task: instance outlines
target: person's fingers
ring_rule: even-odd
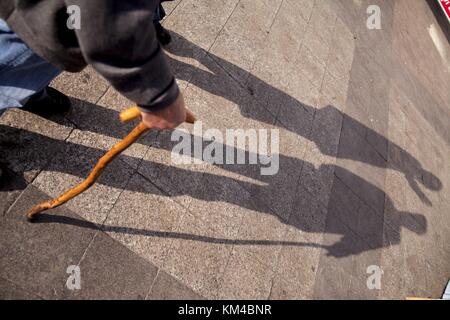
[[[169,129],[173,129],[185,122],[186,118],[186,110],[183,96],[180,94],[174,103],[167,107],[162,110],[155,112],[142,112],[142,120],[147,127],[160,130]]]

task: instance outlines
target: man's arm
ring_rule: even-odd
[[[157,40],[152,21],[153,10],[159,1],[151,0],[66,0],[67,5],[79,5],[81,12],[81,29],[75,30],[85,61],[110,82],[115,89],[138,105],[143,112],[153,112],[149,115],[143,114],[143,121],[149,125],[168,125],[173,126],[184,111],[184,103],[173,75],[170,69],[166,56]],[[162,121],[161,117],[172,117]]]

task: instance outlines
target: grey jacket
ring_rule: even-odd
[[[106,79],[122,94],[140,106],[144,110],[155,111],[163,108],[174,102],[179,93],[179,90],[164,53],[156,37],[152,17],[159,0],[0,0],[0,17],[5,20],[11,29],[36,53],[59,68],[72,72],[81,71],[88,63]],[[81,28],[73,30],[67,27],[68,14],[66,9],[71,5],[76,5],[80,8]]]

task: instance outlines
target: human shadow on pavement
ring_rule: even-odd
[[[216,238],[172,232],[163,232],[107,225],[94,227],[103,228],[109,232],[136,234],[152,237],[171,237],[216,243],[275,245],[305,246],[325,248],[330,256],[343,257],[400,243],[400,231],[404,227],[420,235],[427,231],[427,221],[423,215],[397,210],[392,201],[381,189],[345,169],[334,165],[324,164],[317,168],[309,162],[279,154],[280,172],[289,172],[290,175],[260,176],[260,165],[216,165],[222,169],[259,181],[259,184],[207,172],[198,172],[144,160],[140,163],[140,178],[145,179],[148,174],[154,175],[155,179],[148,179],[149,183],[155,184],[159,187],[158,196],[163,189],[168,196],[174,197],[184,195],[210,203],[217,202],[224,202],[257,212],[276,216],[281,222],[304,232],[313,233],[325,233],[341,235],[340,241],[331,244],[309,243],[290,241],[273,241],[249,239],[234,239]],[[96,161],[104,154],[103,150],[65,141],[54,139],[35,133],[0,124],[0,148],[8,151],[0,153],[0,162],[18,165],[31,157],[26,166],[26,170],[41,169],[42,164],[46,163],[46,171],[62,172],[85,178]],[[97,182],[116,188],[139,192],[146,192],[140,183],[128,183],[130,171],[123,169],[125,163],[133,163],[140,160],[129,156],[123,155],[107,169]],[[290,179],[297,180],[303,170],[308,170],[313,176],[320,177],[335,171],[330,192],[331,196],[327,203],[321,203],[316,196],[307,190],[309,186],[294,184],[293,190],[284,189],[279,186]],[[65,223],[86,226],[86,222],[46,214],[41,222]],[[371,195],[370,200],[366,201],[357,196],[336,174],[346,177],[345,181]],[[175,141],[162,146],[170,151]],[[384,240],[387,231],[391,237],[388,244]],[[277,210],[276,204],[289,208],[285,210]],[[248,193],[252,197],[241,197],[242,193]],[[48,165],[49,153],[53,155]],[[384,210],[385,203],[390,210]],[[251,155],[245,152],[247,159]],[[188,181],[197,183],[189,185]]]
[[[436,175],[425,169],[417,159],[401,147],[362,123],[331,105],[319,108],[307,105],[265,82],[252,74],[225,60],[197,46],[173,31],[174,42],[166,48],[172,55],[179,57],[193,59],[204,67],[198,67],[173,58],[168,59],[178,79],[186,81],[197,87],[214,95],[222,97],[236,104],[243,116],[270,125],[274,125],[272,121],[274,116],[280,124],[284,128],[315,143],[322,154],[341,159],[347,159],[371,165],[383,169],[387,168],[400,172],[408,182],[411,188],[425,205],[432,206],[431,202],[421,189],[421,185],[430,191],[437,191],[442,189],[442,183]],[[132,124],[111,126],[111,119],[119,119],[115,111],[106,108],[102,108],[77,99],[73,99],[77,106],[69,118],[79,129],[99,133],[117,138],[122,137],[131,130]],[[320,134],[311,134],[311,119],[323,119],[325,124],[338,125],[341,121],[343,129],[341,135],[348,135],[348,141],[341,139],[337,153],[334,148],[330,148],[328,141],[335,139],[336,131],[325,127],[321,128]],[[246,79],[244,85],[242,79],[235,80],[232,76],[237,74]],[[370,136],[373,146],[364,138]],[[387,161],[388,146],[390,156],[389,165]],[[353,143],[357,140],[366,145]],[[267,117],[268,111],[273,117]],[[149,140],[141,143],[150,144]],[[223,110],[223,114],[227,114],[227,110]],[[214,112],[211,105],[210,113]]]
[[[200,241],[241,244],[293,245],[325,248],[331,256],[342,257],[397,244],[401,241],[400,235],[402,227],[421,235],[427,231],[427,219],[421,214],[402,211],[395,207],[393,200],[382,190],[382,186],[366,179],[341,166],[325,163],[317,166],[301,159],[279,154],[279,174],[272,176],[261,176],[259,165],[214,165],[220,169],[247,179],[239,179],[217,173],[195,171],[123,155],[113,162],[100,178],[98,183],[116,188],[145,193],[141,185],[129,183],[130,166],[139,166],[139,176],[164,191],[165,195],[174,197],[185,195],[208,202],[224,202],[257,212],[275,216],[284,223],[304,232],[341,235],[341,239],[335,243],[328,244],[242,239],[217,239],[193,235],[128,228],[105,225],[106,231],[166,237],[178,237]],[[276,125],[314,143],[322,154],[332,157],[357,161],[383,170],[392,169],[402,173],[413,190],[425,204],[432,204],[421,189],[421,185],[434,192],[442,188],[442,183],[434,174],[423,168],[422,164],[408,152],[375,131],[330,105],[320,109],[305,104],[238,67],[200,48],[173,32],[174,44],[168,47],[168,51],[175,56],[194,59],[201,64],[201,68],[170,57],[170,62],[178,79],[186,81],[199,88],[236,104],[243,116],[271,126]],[[10,165],[14,172],[45,169],[50,172],[62,172],[85,179],[95,163],[106,151],[67,141],[53,139],[46,136],[0,124],[0,162]],[[68,119],[79,129],[121,139],[131,128],[133,124],[123,125],[114,122],[119,118],[117,111],[74,99],[77,105]],[[340,131],[319,127],[320,135],[314,135],[311,126],[304,126],[303,116],[312,119],[326,119],[343,124],[337,147],[332,145]],[[159,139],[145,137],[139,142],[172,152],[175,142],[170,141],[170,132],[160,134]],[[41,222],[77,224],[77,221],[45,214]],[[359,133],[369,133],[377,144],[377,148],[370,146]],[[232,78],[232,74],[247,75],[244,83]],[[54,118],[56,122],[66,123],[64,118]],[[388,146],[390,156],[388,165],[387,158]],[[277,119],[281,123],[273,123],[271,119]],[[266,117],[268,111],[273,117]],[[246,159],[251,155],[246,151]],[[251,197],[242,197],[246,193]]]
[[[390,161],[390,169],[396,170],[404,175],[410,186],[423,202],[431,207],[431,202],[420,188],[419,183],[430,190],[437,191],[443,187],[439,178],[429,171],[424,169],[420,162],[407,151],[370,128],[331,105],[318,109],[307,105],[265,82],[252,74],[225,60],[197,46],[177,33],[173,33],[174,39],[173,43],[166,48],[171,54],[180,57],[193,59],[199,62],[203,68],[171,58],[171,65],[179,79],[184,80],[210,93],[224,98],[238,105],[243,116],[262,122],[267,122],[267,118],[264,113],[254,109],[255,105],[246,103],[242,93],[232,89],[240,85],[240,89],[250,94],[258,101],[260,106],[272,113],[283,125],[287,129],[301,136],[314,142],[323,154],[343,159],[348,159],[372,165],[383,169],[387,167],[387,155],[389,146],[391,154],[395,155],[395,161]],[[342,118],[342,123],[357,133],[371,137],[371,141],[375,141],[376,146],[374,149],[380,156],[369,156],[364,152],[352,149],[351,144],[345,146],[341,145],[337,154],[330,150],[318,136],[310,135],[310,131],[303,126],[304,121],[298,121],[303,115],[306,119],[308,114],[313,114],[315,119],[336,119],[336,114],[340,114]],[[233,80],[233,75],[240,75],[241,79]],[[323,132],[327,132],[327,128],[323,128]],[[243,85],[242,78],[246,79]],[[303,113],[298,109],[303,109]]]

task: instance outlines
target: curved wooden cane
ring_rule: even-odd
[[[87,178],[78,185],[53,200],[43,202],[31,208],[27,213],[27,217],[31,222],[40,213],[49,209],[55,208],[67,202],[83,192],[93,185],[98,178],[109,163],[130,146],[143,134],[150,129],[141,121],[126,137],[111,148],[97,163]],[[133,107],[124,111],[119,115],[122,122],[130,121],[141,116],[138,107]],[[195,123],[195,117],[191,112],[187,110],[186,123]]]

